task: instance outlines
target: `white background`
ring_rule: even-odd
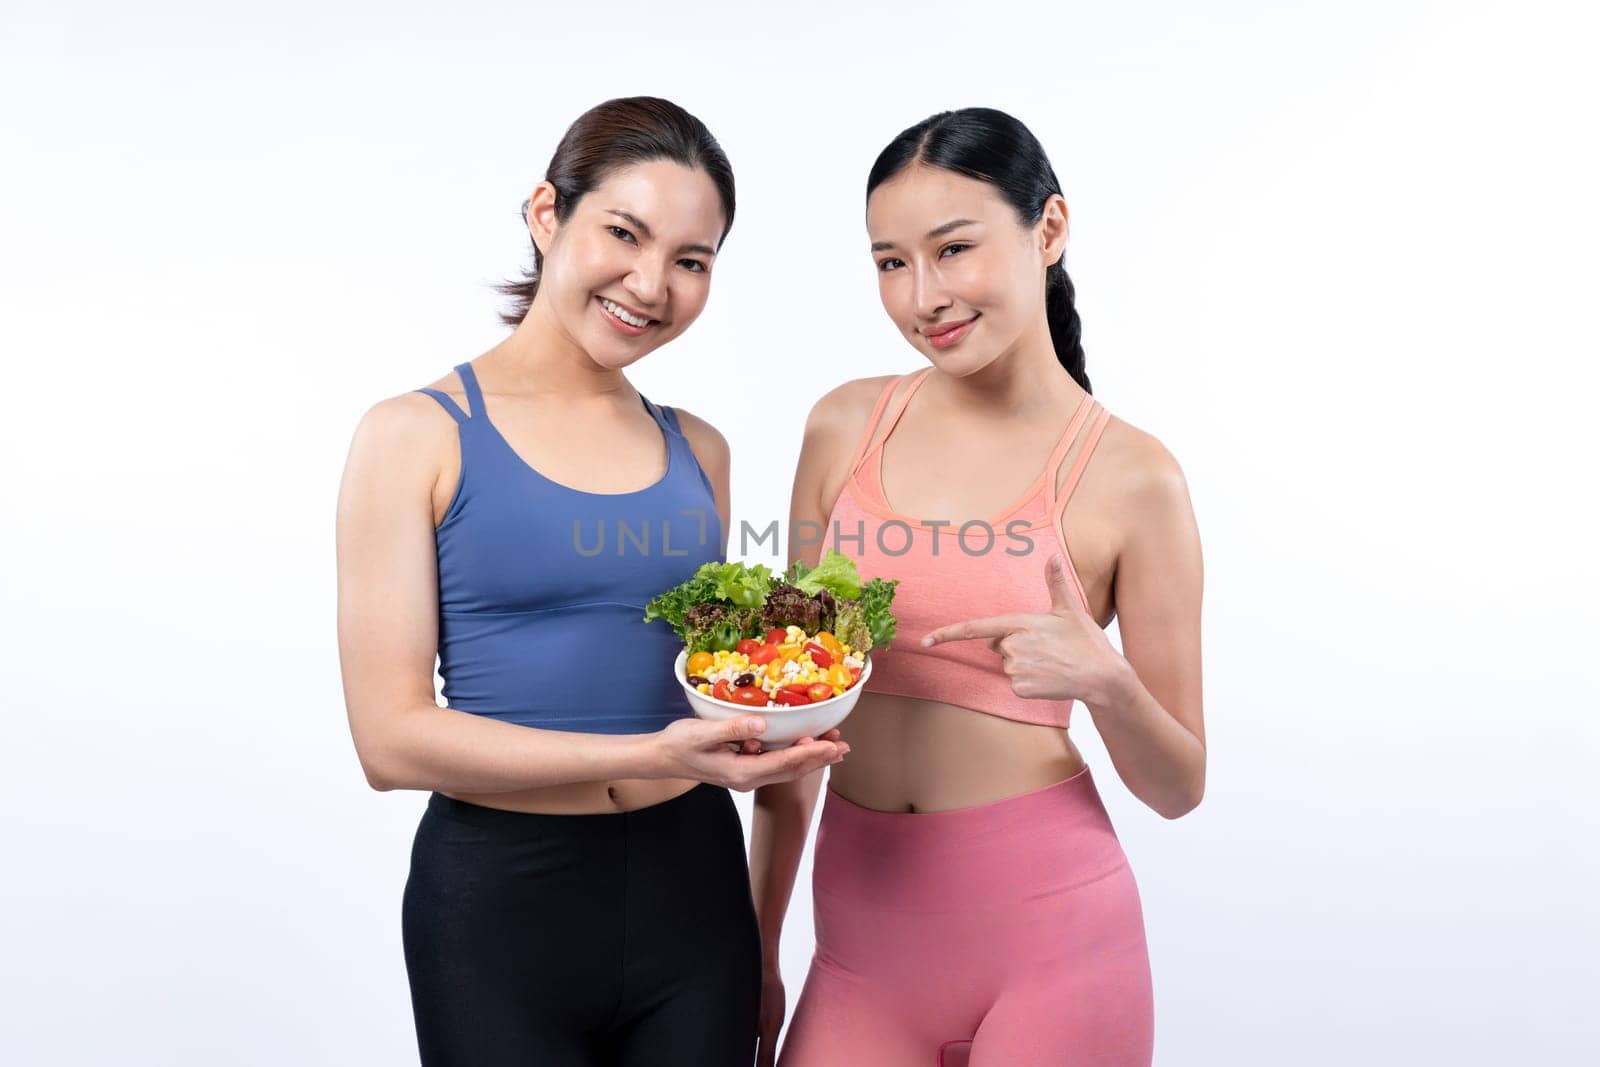
[[[517,210],[571,119],[611,95],[664,94],[705,118],[736,164],[739,212],[701,322],[632,374],[645,395],[711,418],[733,443],[736,520],[782,517],[806,409],[837,381],[919,366],[879,308],[861,219],[864,178],[875,153],[900,129],[947,106],[996,105],[1027,121],[1050,152],[1073,214],[1069,253],[1095,392],[1113,412],[1163,439],[1186,469],[1207,555],[1205,654],[1210,789],[1201,809],[1172,823],[1143,808],[1118,781],[1084,715],[1077,730],[1143,888],[1155,981],[1159,1065],[1596,1063],[1597,972],[1596,592],[1593,407],[1597,270],[1594,33],[1576,4],[1262,3],[771,5],[483,5],[445,20],[432,5],[48,5],[10,1],[0,15],[0,351],[5,357],[3,695],[0,1059],[17,1064],[398,1064],[416,1062],[398,910],[421,795],[367,790],[344,721],[334,634],[333,502],[350,432],[370,403],[435,379],[501,336],[490,282],[513,276],[528,254]],[[807,858],[783,947],[792,1008],[811,952]]]

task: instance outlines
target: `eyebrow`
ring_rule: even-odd
[[[926,235],[927,239],[932,239],[944,236],[953,231],[964,226],[977,224],[977,220],[961,218],[947,222],[929,231]],[[891,242],[875,242],[870,246],[873,252],[891,249],[896,246]]]
[[[653,235],[648,224],[629,212],[618,209],[608,209],[609,213],[622,218],[635,228],[641,232],[646,239],[653,239]],[[716,250],[710,246],[699,244],[691,244],[680,247],[679,252],[692,252],[709,256],[716,256]]]

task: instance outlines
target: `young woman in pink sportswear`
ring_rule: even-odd
[[[1091,716],[1123,784],[1160,815],[1176,819],[1200,803],[1205,775],[1200,648],[1202,556],[1183,473],[1157,439],[1112,416],[1090,394],[1072,286],[1062,265],[1068,210],[1042,146],[1019,121],[993,109],[941,113],[903,132],[880,155],[868,180],[867,223],[884,309],[930,366],[910,375],[852,381],[827,394],[810,413],[792,497],[792,530],[824,530],[823,543],[857,557],[862,576],[901,579],[894,605],[900,629],[890,649],[873,650],[874,674],[843,731],[853,757],[833,770],[818,830],[814,870],[816,952],[779,1059],[782,1067],[1015,1067],[1059,1064],[1148,1065],[1154,1040],[1151,980],[1138,888],[1087,767],[1066,730],[1075,701]],[[750,861],[765,960],[760,1063],[770,1064],[786,1001],[778,967],[779,933],[822,775],[758,790]],[[1118,617],[1123,653],[1102,633]],[[815,565],[823,544],[795,553]]]

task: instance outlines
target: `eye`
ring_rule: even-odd
[[[706,264],[698,260],[690,259],[679,259],[678,264],[693,272],[698,273],[705,273],[708,268]]]
[[[952,255],[972,247],[968,244],[954,243],[944,247],[941,251],[941,257],[947,254]]]
[[[619,239],[628,243],[637,243],[631,232],[620,226],[611,225],[606,228],[611,234]]]
[[[904,265],[902,261],[897,258],[890,257],[878,262],[878,268],[880,272],[888,272]]]

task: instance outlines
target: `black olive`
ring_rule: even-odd
[[[736,687],[748,686],[754,683],[755,677],[753,673],[745,673],[736,677],[733,684]]]
[[[709,684],[708,679],[697,675],[690,675],[687,679],[689,684],[694,685]]]

